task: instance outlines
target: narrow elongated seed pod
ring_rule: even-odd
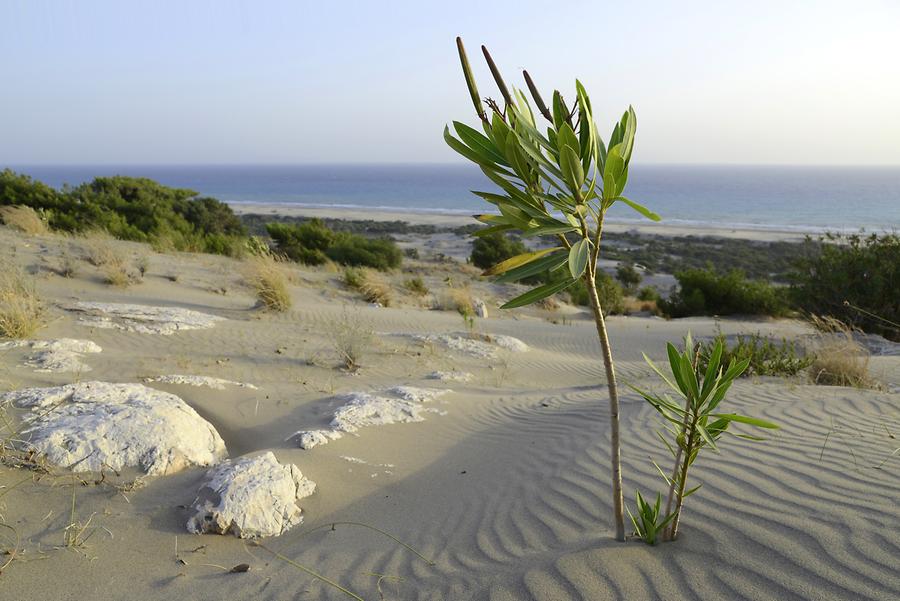
[[[461,37],[457,37],[456,41],[461,64],[471,98],[477,114],[483,121],[487,122],[487,116],[482,105],[474,77],[471,70]]]
[[[512,105],[513,103],[511,95],[506,87],[502,77],[486,46],[482,45],[482,51],[484,55],[494,79],[505,101],[506,105]]]
[[[539,92],[527,70],[523,70],[523,74],[531,94],[540,113],[551,123],[553,123],[553,119],[551,114],[544,102]]]

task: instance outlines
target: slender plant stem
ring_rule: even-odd
[[[616,379],[612,354],[605,322],[596,286],[596,261],[590,261],[585,276],[590,302],[595,321],[603,358],[609,392],[609,401],[611,440],[611,460],[614,514],[616,530],[616,540],[621,542],[625,541],[624,505],[622,486],[619,415],[619,405]],[[594,250],[596,256],[598,255],[600,235],[602,224],[602,218],[598,224],[597,243]]]
[[[681,473],[679,479],[678,486],[677,503],[675,511],[675,516],[672,521],[669,540],[677,540],[678,528],[680,517],[684,502],[684,492],[687,480],[687,476],[696,435],[696,423],[699,416],[695,415],[692,420],[689,429],[690,433],[686,445],[686,452],[681,465]]]
[[[683,454],[683,449],[681,445],[678,445],[678,450],[676,454],[666,506],[666,511],[665,515],[670,515],[675,494],[676,487]],[[685,416],[679,433],[683,440],[687,430],[690,413],[690,400],[688,399],[685,406]],[[664,529],[663,536],[663,540],[673,540],[672,529],[672,524],[670,524]]]

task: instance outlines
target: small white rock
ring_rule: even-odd
[[[194,513],[187,523],[188,531],[196,533],[232,534],[240,538],[277,536],[302,522],[301,508],[297,504],[297,500],[310,496],[315,490],[315,483],[304,477],[297,466],[280,464],[271,451],[256,457],[225,461],[218,466],[208,471],[196,499],[192,505]]]
[[[483,300],[479,299],[474,299],[473,304],[475,313],[478,318],[484,319],[488,318],[488,311],[487,304]]]
[[[34,367],[37,372],[77,372],[81,373],[91,371],[91,367],[82,361],[82,355],[92,353],[100,353],[103,349],[93,341],[67,338],[51,340],[22,340],[0,343],[0,350],[15,348],[28,347],[34,351],[25,362],[25,366]]]
[[[172,374],[145,378],[145,382],[151,383],[156,382],[171,384],[176,384],[189,385],[199,387],[204,386],[218,390],[224,390],[227,386],[231,386],[251,389],[255,390],[258,389],[256,385],[207,376],[185,375],[179,374]]]
[[[120,329],[131,332],[170,335],[180,330],[204,329],[212,327],[224,318],[178,307],[162,307],[132,304],[89,302],[77,302],[72,309],[89,314],[79,319],[80,324],[92,327]]]
[[[424,421],[424,414],[430,412],[441,413],[434,409],[423,407],[423,404],[451,391],[438,389],[430,389],[407,386],[396,386],[380,394],[356,392],[339,396],[347,402],[335,410],[329,429],[298,431],[288,439],[299,439],[299,446],[304,449],[309,449],[340,438],[347,433],[354,433],[363,427]]]

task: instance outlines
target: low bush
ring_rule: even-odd
[[[784,316],[788,310],[785,289],[777,288],[766,282],[747,280],[741,271],[733,270],[722,276],[710,268],[685,270],[675,273],[678,284],[678,288],[669,299],[661,302],[659,307],[670,317],[682,317],[698,315],[753,315]]]
[[[475,238],[470,259],[472,264],[481,269],[486,270],[503,261],[517,255],[528,252],[528,248],[517,238],[513,238],[500,232],[496,232]]]
[[[321,220],[313,219],[299,224],[277,223],[267,224],[267,231],[274,241],[278,251],[295,261],[310,265],[321,265],[330,259],[341,265],[369,267],[381,270],[386,270],[398,267],[402,260],[403,253],[391,238],[368,238],[362,235],[345,232],[333,232]]]
[[[368,267],[383,271],[399,267],[402,260],[402,253],[394,241],[388,238],[367,238],[358,234],[338,233],[332,246],[326,252],[326,256],[340,265]]]
[[[620,315],[626,313],[625,297],[623,289],[612,277],[598,269],[597,276],[597,290],[601,306],[605,315]],[[587,287],[582,279],[577,282],[567,289],[572,304],[589,307],[590,303]]]
[[[659,291],[655,288],[651,286],[645,286],[639,290],[637,295],[637,299],[641,301],[653,301],[658,303],[661,299]]]
[[[7,169],[0,172],[0,205],[24,205],[42,213],[52,229],[77,233],[94,229],[106,231],[115,238],[152,243],[178,250],[234,255],[242,249],[246,233],[241,222],[229,206],[213,198],[198,198],[195,191],[166,187],[150,179],[117,176],[113,177],[100,177],[76,187],[65,187],[60,191]]]
[[[750,335],[739,334],[731,341],[721,332],[713,339],[706,342],[700,342],[698,346],[700,368],[705,371],[713,350],[721,344],[722,352],[721,362],[726,363],[748,361],[748,367],[743,376],[757,375],[762,376],[795,376],[809,367],[815,359],[815,355],[809,352],[798,342],[784,338],[778,341],[758,333]]]
[[[44,305],[35,288],[34,282],[27,279],[24,273],[16,266],[5,261],[0,264],[0,337],[20,339],[29,338],[44,325]]]
[[[616,267],[616,278],[622,286],[626,293],[633,294],[642,280],[642,274],[635,268],[633,264],[622,262]]]
[[[900,341],[900,245],[900,237],[896,234],[872,235],[864,237],[859,235],[842,236],[828,235],[818,241],[807,240],[807,252],[797,263],[797,268],[792,275],[791,295],[795,304],[811,314],[830,315],[850,325],[895,341]]]

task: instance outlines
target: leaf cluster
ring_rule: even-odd
[[[497,213],[479,215],[475,218],[489,226],[474,235],[481,236],[517,230],[525,237],[554,236],[559,238],[561,245],[533,252],[521,253],[494,266],[487,274],[500,276],[499,281],[514,282],[545,272],[564,274],[510,301],[502,307],[511,308],[530,304],[568,288],[586,273],[593,273],[598,255],[603,218],[610,207],[621,201],[648,218],[659,220],[657,215],[624,196],[636,129],[636,114],[630,106],[615,126],[606,144],[599,135],[588,94],[579,80],[575,82],[575,102],[571,111],[558,90],[553,92],[551,106],[547,106],[527,72],[523,73],[538,111],[550,125],[544,130],[540,129],[529,101],[521,91],[514,88],[510,93],[486,47],[482,49],[504,101],[502,108],[491,99],[482,102],[461,40],[457,38],[460,59],[470,96],[481,123],[482,132],[459,121],[453,121],[453,132],[445,126],[444,139],[453,150],[478,165],[495,187],[489,191],[473,191],[477,196],[494,206]],[[570,234],[578,239],[572,244],[565,236]]]

